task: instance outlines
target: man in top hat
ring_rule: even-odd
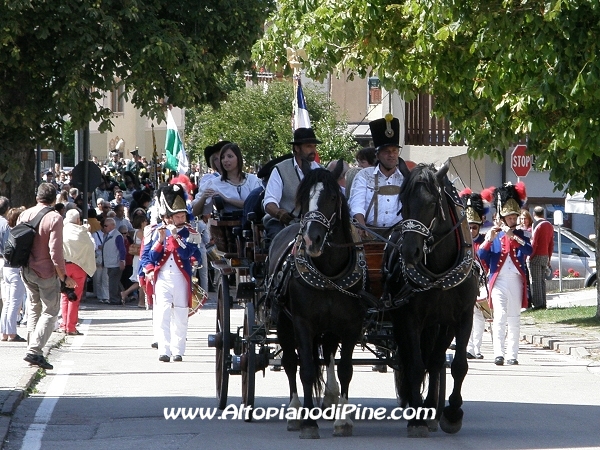
[[[215,193],[214,190],[206,190],[211,180],[220,176],[222,170],[220,162],[220,150],[230,141],[220,141],[212,146],[207,146],[204,151],[204,154],[207,167],[211,168],[214,171],[211,173],[207,173],[202,177],[198,186],[198,191],[192,203],[192,212],[194,216],[209,215],[210,211],[209,207],[212,208],[212,197]]]
[[[299,128],[294,131],[294,140],[291,141],[293,158],[285,160],[275,165],[271,173],[265,191],[263,204],[266,214],[263,219],[267,238],[272,239],[275,235],[296,218],[295,211],[295,197],[298,186],[308,171],[321,167],[315,160],[317,153],[316,146],[322,142],[316,138],[313,128]]]
[[[485,214],[490,210],[479,193],[474,193],[468,187],[459,194],[465,206],[465,212],[467,219],[473,242],[473,251],[476,256],[479,248],[485,239],[485,235],[479,232],[485,219]],[[484,264],[476,257],[476,261],[480,264],[481,275],[480,280],[480,288],[477,303],[474,308],[472,330],[467,347],[467,359],[483,359],[481,352],[481,343],[485,326],[485,320],[480,303],[487,300],[487,290],[484,276],[487,271]]]
[[[527,292],[526,258],[533,253],[529,238],[525,236],[523,230],[517,229],[517,221],[526,198],[524,183],[511,184],[507,183],[490,194],[492,188],[482,191],[482,197],[495,204],[497,215],[495,225],[486,235],[484,241],[479,247],[478,254],[483,263],[489,268],[489,300],[494,312],[493,323],[493,345],[495,357],[495,364],[500,366],[504,364],[513,365],[518,364],[518,351],[520,336],[520,316],[521,308],[526,308],[528,303]]]
[[[399,120],[388,113],[384,118],[373,121],[369,123],[378,161],[376,166],[362,169],[354,178],[350,195],[349,204],[352,215],[360,225],[379,228],[389,228],[401,221],[402,217],[400,213],[401,205],[398,194],[404,178],[398,167],[399,162],[404,165],[404,161],[399,156],[400,147],[399,143],[400,135]]]
[[[185,188],[178,183],[164,187],[160,194],[160,212],[164,220],[163,224],[150,230],[148,238],[144,235],[144,248],[140,262],[147,283],[152,282],[154,294],[153,315],[154,328],[158,339],[159,361],[169,362],[173,355],[173,361],[180,362],[185,352],[189,308],[192,304],[192,260],[201,261],[202,257],[199,248],[201,237],[187,222],[188,218]]]

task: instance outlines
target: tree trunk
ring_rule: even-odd
[[[10,201],[11,207],[17,207],[21,206],[30,207],[35,204],[35,198],[36,182],[35,175],[36,153],[30,142],[25,142],[27,143],[14,145],[9,149],[3,148],[1,152],[2,156],[0,159],[0,195],[7,197]]]

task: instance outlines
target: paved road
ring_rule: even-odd
[[[411,448],[478,449],[531,449],[600,448],[600,369],[584,360],[523,344],[521,349],[519,366],[493,366],[489,333],[485,333],[484,360],[472,362],[463,389],[465,417],[463,429],[456,435],[446,435],[440,431],[423,440],[407,439],[405,422],[364,420],[355,421],[354,437],[337,439],[331,436],[332,422],[321,421],[321,440],[317,442],[300,441],[295,433],[286,432],[284,421],[273,420],[248,423],[238,420],[164,420],[163,409],[174,407],[214,407],[214,350],[207,347],[206,335],[214,330],[215,310],[209,306],[191,318],[187,352],[183,363],[161,363],[155,350],[149,347],[152,342],[150,312],[129,308],[112,308],[89,305],[81,313],[83,336],[69,336],[61,347],[53,350],[50,359],[56,368],[37,384],[37,393],[23,400],[15,413],[4,449],[34,449],[190,449],[339,448],[378,449],[407,444]],[[392,374],[372,373],[370,367],[356,367],[350,393],[352,403],[390,410],[396,406]],[[266,371],[266,377],[257,376],[257,407],[279,407],[287,402],[287,381],[283,372]],[[231,377],[230,404],[239,406],[241,388],[240,377]],[[233,311],[232,323],[242,325],[242,311]]]

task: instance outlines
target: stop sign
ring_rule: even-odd
[[[532,166],[532,158],[530,155],[526,155],[527,146],[522,144],[516,146],[512,152],[510,164],[513,171],[517,177],[523,177],[527,176]]]

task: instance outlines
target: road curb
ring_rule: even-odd
[[[564,337],[535,334],[525,334],[521,336],[523,340],[530,344],[556,351],[565,354],[575,356],[579,358],[585,358],[591,356],[591,350],[600,348],[600,344],[598,341],[577,337],[572,337],[568,338]]]

